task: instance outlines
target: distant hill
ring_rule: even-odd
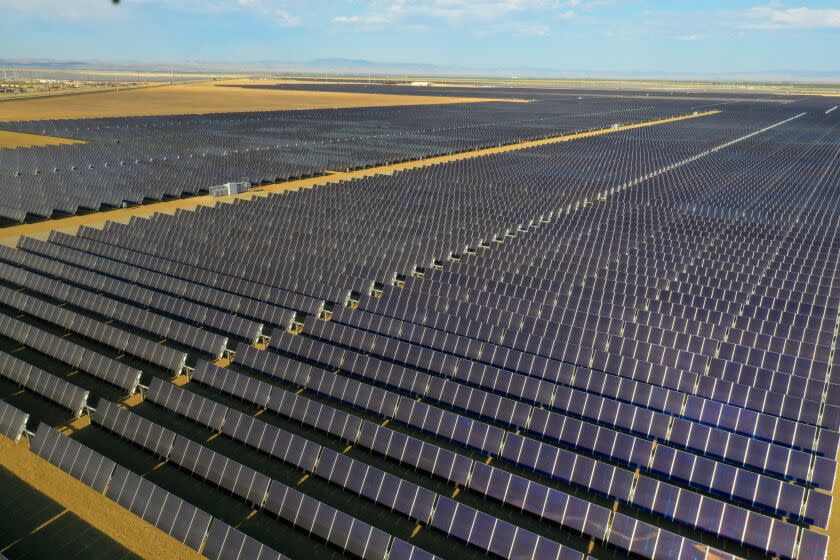
[[[207,62],[191,61],[172,63],[133,61],[118,62],[114,61],[34,59],[0,59],[0,67],[13,68],[17,67],[72,70],[169,72],[173,70],[182,73],[194,72],[199,73],[322,73],[424,76],[520,79],[645,80],[673,81],[754,82],[801,83],[840,83],[840,71],[777,69],[773,70],[719,73],[715,74],[684,72],[654,72],[639,70],[622,70],[613,72],[524,66],[484,68],[452,66],[418,63],[390,62],[335,57],[299,61],[277,60],[271,59],[235,64],[223,62]]]

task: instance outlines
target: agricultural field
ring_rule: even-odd
[[[55,137],[44,135],[26,133],[0,130],[0,149],[29,148],[35,147],[54,146],[73,144],[81,144],[85,141],[72,139]]]
[[[34,558],[59,535],[82,533],[108,558],[463,560],[488,558],[573,560],[668,559],[822,560],[834,556],[840,523],[833,512],[840,433],[837,332],[840,321],[840,113],[830,97],[745,92],[578,88],[310,84],[243,79],[0,103],[1,128],[17,135],[80,139],[85,143],[0,149],[0,463],[0,506],[19,494],[31,505],[18,520],[0,520],[0,557]],[[236,180],[250,187],[239,195],[211,197],[209,188]],[[59,554],[80,556],[70,541]]]
[[[249,84],[250,80],[228,80],[143,87],[91,93],[5,101],[0,104],[0,121],[31,121],[65,119],[90,119],[94,118],[219,113],[361,107],[416,105],[485,101],[471,97],[448,97],[443,95],[416,97],[397,97],[387,94],[356,94],[325,92],[302,93],[291,91],[263,91],[240,87]]]

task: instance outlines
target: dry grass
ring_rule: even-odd
[[[144,558],[198,559],[202,556],[181,543],[64,472],[29,451],[24,443],[16,444],[0,436],[0,464],[34,489],[47,496],[132,552]]]
[[[0,130],[0,148],[25,148],[82,143],[86,143],[81,140],[70,139],[17,132]]]
[[[833,559],[840,558],[840,514],[837,505],[840,501],[840,473],[835,478],[832,494],[833,506],[830,514],[828,530],[824,531],[817,528],[812,527],[815,531],[829,535],[829,547],[827,557]],[[836,459],[840,460],[840,453]]]
[[[230,80],[224,82],[169,85],[165,86],[7,101],[0,104],[0,121],[5,121],[162,115],[330,108],[441,104],[461,102],[483,102],[500,100],[436,96],[414,96],[383,94],[368,94],[255,89],[218,86],[253,84],[252,80]],[[260,82],[270,84],[276,82]]]

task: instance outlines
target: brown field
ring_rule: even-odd
[[[83,94],[90,93],[144,88],[149,87],[161,87],[160,83],[144,83],[133,85],[97,85],[74,87],[61,87],[9,93],[0,93],[0,101],[5,101],[17,99],[28,99],[40,97],[46,97]]]
[[[500,100],[435,96],[417,96],[320,92],[308,92],[222,87],[217,87],[221,82],[194,84],[179,84],[156,87],[7,101],[0,103],[0,121],[4,121],[163,115],[303,109],[440,104],[464,102],[483,102]],[[242,85],[254,82],[248,80],[227,80],[224,85]]]
[[[39,147],[55,145],[61,145],[81,143],[85,141],[79,140],[25,133],[2,130],[0,130],[0,149],[5,148],[22,148]]]

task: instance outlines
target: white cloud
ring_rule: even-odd
[[[468,28],[475,34],[508,33],[516,35],[545,36],[551,33],[550,22],[557,20],[569,20],[574,18],[577,10],[586,8],[587,4],[581,0],[371,0],[363,12],[347,15],[341,15],[332,19],[334,24],[358,30],[376,30],[395,25],[406,26],[422,25],[422,21],[429,20],[455,27]]]
[[[126,0],[114,5],[110,0],[0,0],[0,12],[19,12],[29,17],[45,20],[55,20],[77,22],[92,22],[116,20],[129,20],[156,7],[176,12],[204,15],[213,15],[237,12],[253,14],[271,21],[280,26],[287,27],[300,25],[300,19],[286,8],[293,2],[289,0]]]
[[[173,11],[195,13],[200,15],[234,13],[250,14],[283,27],[291,27],[300,25],[300,18],[288,9],[289,5],[294,3],[288,0],[133,0],[134,4],[158,5]]]
[[[834,8],[818,9],[820,8],[798,7],[784,8],[776,4],[761,6],[751,8],[742,13],[742,20],[739,25],[746,28],[759,29],[840,29],[840,9]]]
[[[519,27],[520,28],[513,33],[516,35],[526,37],[546,37],[551,35],[551,29],[549,26],[542,24],[526,24]]]
[[[272,18],[275,23],[283,27],[294,27],[300,25],[300,19],[296,16],[292,14],[285,10],[280,9],[273,12]]]
[[[281,27],[297,27],[301,22],[299,17],[287,9],[290,2],[283,0],[238,0],[237,5],[234,9],[246,10]]]
[[[349,25],[364,28],[378,28],[390,24],[394,21],[389,17],[383,14],[366,13],[361,15],[341,16],[337,16],[332,19],[332,23],[342,25]]]
[[[743,37],[760,30],[771,30],[781,34],[787,31],[808,30],[833,30],[840,29],[840,8],[815,8],[800,6],[785,5],[780,2],[773,1],[767,4],[740,9],[706,10],[680,10],[676,9],[662,10],[644,10],[640,13],[643,18],[638,26],[623,31],[625,35],[636,37],[641,34],[678,41],[694,42],[708,40],[712,37]]]

